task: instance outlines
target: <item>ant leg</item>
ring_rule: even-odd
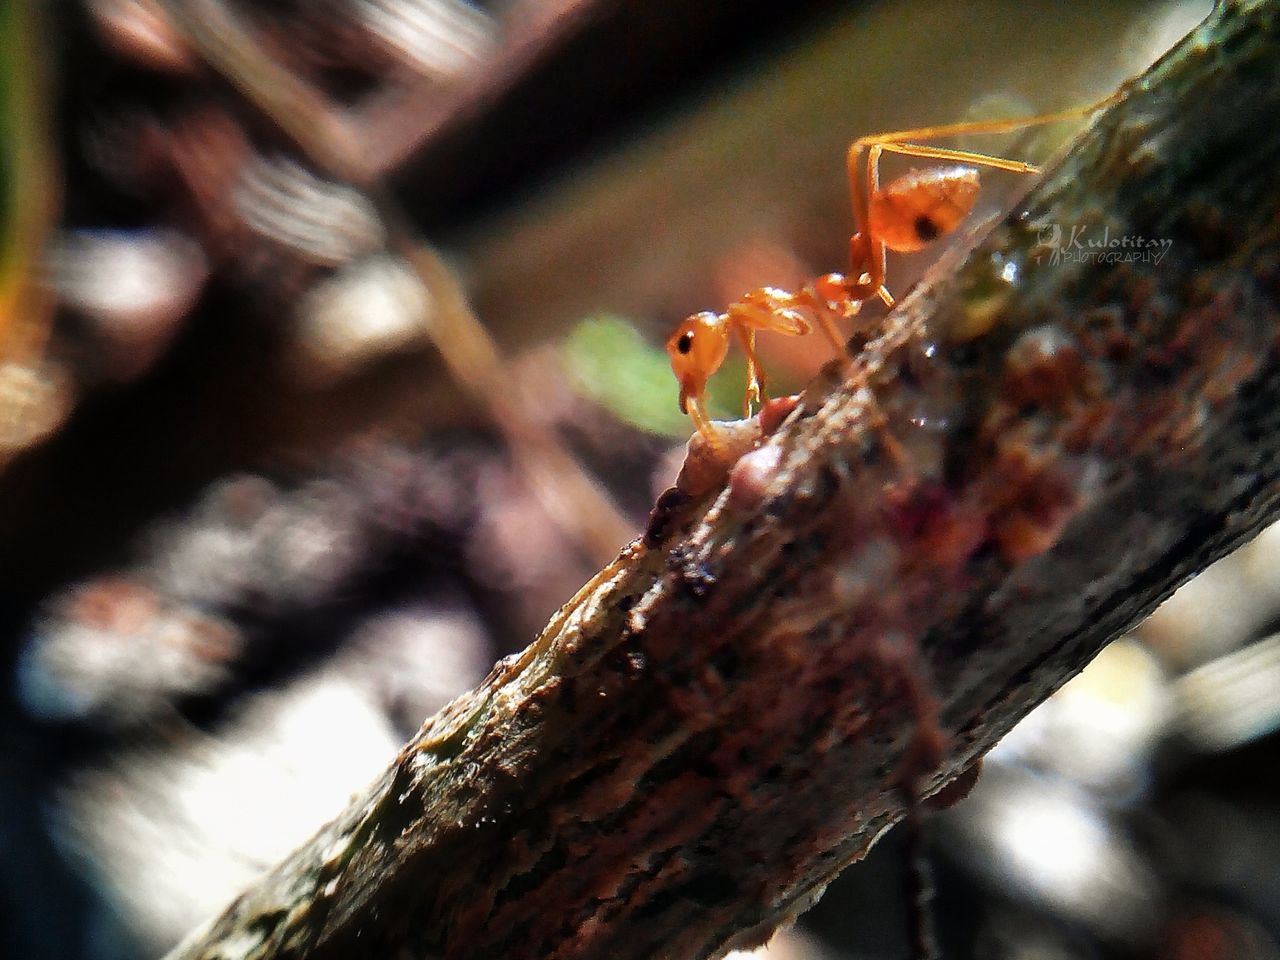
[[[764,330],[791,336],[803,336],[812,329],[806,314],[822,314],[821,305],[809,291],[793,294],[777,288],[763,287],[750,291],[730,307],[727,314],[746,355],[748,380],[744,409],[745,416],[751,416],[752,407],[759,404],[764,397],[765,373],[755,348],[756,331]]]
[[[874,236],[871,231],[871,224],[869,214],[864,227],[867,237],[869,284],[887,307],[892,307],[895,301],[885,286],[884,281],[887,271],[887,256],[885,244]],[[879,191],[879,162],[884,145],[878,143],[870,147],[867,157],[868,176],[867,181],[867,199],[869,204],[870,198]]]
[[[759,405],[763,397],[765,374],[755,349],[755,330],[743,323],[735,324],[735,331],[746,357],[747,380],[743,406],[745,417],[751,417],[754,407]]]
[[[873,146],[873,150],[880,150],[920,158],[944,160],[974,164],[1020,174],[1035,173],[1040,171],[1036,165],[1021,161],[969,151],[929,146],[906,142],[887,142]]]
[[[746,357],[746,389],[742,397],[742,416],[747,417],[751,416],[751,408],[760,402],[760,392],[764,384],[764,367],[760,366],[760,358],[755,351],[755,329],[750,324],[747,316],[730,307],[730,316],[738,322],[733,325],[733,331],[742,347],[742,352]]]
[[[884,145],[876,138],[861,138],[850,146],[846,159],[855,231],[850,240],[850,274],[846,293],[848,299],[860,301],[877,295],[888,308],[896,302],[883,283],[887,267],[885,247],[872,233],[869,214],[870,200],[879,190],[879,159]]]
[[[812,312],[819,328],[843,366],[848,370],[852,367],[852,358],[849,354],[846,340],[835,325],[831,310],[826,303],[817,303]],[[860,301],[843,296],[841,299],[830,301],[839,305],[845,318],[853,317],[860,311]]]
[[[900,144],[912,141],[929,140],[952,136],[975,134],[981,135],[1007,132],[1028,127],[1081,118],[1113,104],[1124,97],[1127,91],[1122,89],[1096,101],[1055,112],[1035,115],[1027,117],[980,121],[971,121],[915,128],[866,136],[858,139],[850,148],[851,159],[854,152],[864,150],[876,144]]]
[[[828,311],[819,309],[816,313],[819,328],[831,346],[835,354],[839,357],[846,366],[851,362],[846,343],[841,337]]]

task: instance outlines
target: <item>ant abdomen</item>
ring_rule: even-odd
[[[978,169],[968,166],[950,166],[912,171],[896,178],[876,192],[870,199],[868,214],[871,234],[889,249],[898,252],[912,252],[922,249],[933,240],[954,230],[971,211],[977,200],[980,187]]]

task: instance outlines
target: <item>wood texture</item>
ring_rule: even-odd
[[[954,778],[1032,708],[1190,576],[1274,520],[1280,500],[1280,136],[1280,24],[1274,2],[1226,5],[1094,123],[1062,162],[973,249],[944,261],[861,351],[852,378],[833,367],[762,446],[742,455],[721,487],[714,473],[664,498],[649,531],[556,616],[540,639],[425,726],[378,782],[332,824],[171,954],[171,958],[704,958],[761,942],[820,895],[824,885],[902,815],[904,778],[931,792]],[[921,719],[936,708],[942,734],[938,765],[921,771]]]

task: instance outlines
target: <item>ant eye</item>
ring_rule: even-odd
[[[941,234],[941,230],[938,224],[931,218],[928,215],[922,214],[915,219],[913,226],[916,234],[921,242],[929,242],[935,239]]]
[[[688,354],[692,348],[694,336],[692,331],[687,331],[679,337],[676,345],[678,351],[682,354]]]

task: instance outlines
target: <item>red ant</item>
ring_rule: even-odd
[[[1031,163],[961,150],[929,146],[917,142],[957,135],[996,133],[1085,116],[1117,100],[1119,92],[1099,101],[1059,112],[1018,119],[951,124],[867,136],[854,141],[846,154],[855,230],[850,240],[849,274],[829,273],[795,293],[772,287],[754,288],[721,313],[704,312],[691,315],[679,325],[665,344],[680,387],[679,408],[690,416],[714,458],[729,458],[729,439],[720,435],[706,411],[704,399],[708,379],[725,362],[731,334],[738,338],[746,356],[747,378],[743,412],[748,418],[763,396],[764,374],[754,347],[757,332],[763,330],[794,336],[808,334],[816,323],[834,350],[847,364],[848,355],[836,321],[857,316],[863,302],[876,296],[889,308],[896,300],[885,285],[887,251],[912,252],[955,230],[973,209],[980,189],[977,165],[1018,173],[1038,172]],[[919,650],[913,645],[893,657],[900,660],[917,725],[896,777],[906,808],[911,867],[910,942],[915,958],[936,957],[928,905],[931,885],[923,848],[921,785],[942,759],[945,740],[937,705]],[[955,165],[910,171],[881,187],[878,164],[884,152],[948,162]]]
[[[955,230],[975,206],[980,187],[977,165],[1018,173],[1035,173],[1039,169],[1030,163],[962,150],[928,146],[916,142],[958,135],[998,133],[1085,116],[1115,101],[1117,93],[1099,101],[1058,112],[1024,118],[958,123],[865,136],[853,142],[846,155],[855,229],[850,241],[850,269],[847,275],[830,272],[796,293],[768,286],[751,290],[722,313],[701,312],[684,319],[665,344],[680,388],[679,403],[714,452],[724,448],[703,403],[708,379],[723,365],[731,333],[737,337],[746,355],[747,380],[743,414],[749,417],[763,395],[765,379],[755,348],[756,333],[763,330],[794,336],[808,334],[815,321],[838,356],[847,355],[835,321],[856,316],[863,301],[877,296],[890,308],[896,301],[885,285],[887,250],[910,253]],[[926,159],[950,161],[958,165],[907,172],[881,187],[878,162],[884,152]]]

